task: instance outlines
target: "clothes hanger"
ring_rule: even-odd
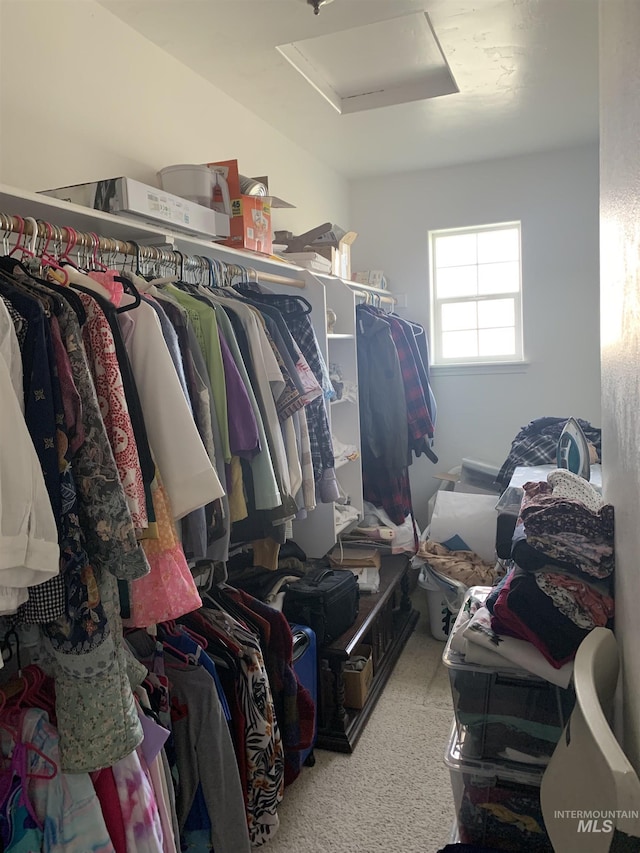
[[[116,314],[122,314],[135,309],[141,304],[142,300],[141,295],[132,279],[126,276],[116,276],[115,280],[122,283],[127,292],[134,297],[133,303],[120,306],[116,308]],[[140,246],[135,242],[136,254],[136,270],[140,269]],[[119,246],[118,241],[116,241],[116,253]]]
[[[58,774],[58,765],[32,742],[21,739],[20,733],[27,708],[22,707],[27,698],[32,702],[38,694],[38,690],[47,677],[37,666],[29,666],[22,670],[18,670],[18,677],[9,682],[0,689],[0,728],[4,729],[11,737],[16,745],[21,743],[25,748],[34,753],[49,767],[51,772],[47,773],[28,773],[29,778],[50,780]],[[13,700],[18,695],[18,699],[7,707],[7,702]],[[13,629],[10,633],[16,633]]]
[[[91,262],[94,270],[99,269],[105,272],[109,269],[104,263],[102,263],[98,256],[98,251],[100,247],[100,239],[95,232],[89,232],[89,237],[91,238],[92,246]]]
[[[63,275],[63,280],[59,282],[62,286],[68,284],[69,279],[67,271],[60,264],[55,256],[48,253],[48,248],[54,234],[54,226],[44,220],[43,222],[46,232],[46,241],[38,253],[41,263],[41,277],[44,273],[43,266],[59,271]]]
[[[21,241],[25,233],[25,220],[20,216],[15,216],[19,223],[19,230],[15,246],[8,252],[8,257],[13,257],[14,254],[21,249]]]

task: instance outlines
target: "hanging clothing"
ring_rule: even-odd
[[[11,448],[11,453],[0,453],[0,584],[0,608],[4,613],[14,612],[23,601],[27,586],[44,581],[58,574],[60,556],[57,527],[42,475],[42,471],[16,397],[6,362],[0,357],[0,393],[3,403],[0,409],[0,433],[2,447]]]
[[[82,331],[85,350],[91,370],[101,412],[133,523],[139,531],[149,527],[143,478],[133,426],[130,417],[114,341],[108,321],[95,299],[85,293],[81,293],[80,298],[85,309],[87,318]]]
[[[113,765],[113,773],[123,817],[126,839],[127,853],[162,853],[163,849],[162,827],[152,787],[145,773],[138,753],[134,751]]]
[[[153,309],[143,301],[135,310],[118,315],[139,394],[152,452],[165,484],[175,519],[179,518],[223,495],[224,491],[199,436],[166,347],[159,321]],[[123,303],[127,304],[131,297],[124,296]]]
[[[129,597],[130,613],[122,622],[128,627],[147,627],[156,623],[178,618],[186,613],[199,608],[202,603],[175,529],[167,495],[158,472],[152,491],[155,515],[159,533],[158,539],[143,540],[142,545],[151,567],[149,574],[129,584]]]

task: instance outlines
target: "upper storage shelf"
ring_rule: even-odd
[[[186,254],[207,256],[269,274],[302,282],[308,279],[309,271],[301,267],[251,252],[226,247],[207,238],[190,235],[147,223],[141,219],[113,214],[78,205],[34,192],[0,184],[0,212],[10,215],[40,219],[62,227],[67,226],[83,232],[92,231],[101,236],[161,247],[174,248]],[[341,281],[346,285],[357,290],[363,290],[389,297],[387,292],[345,281],[330,275],[315,276],[322,281]]]

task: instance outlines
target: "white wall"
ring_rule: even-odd
[[[637,143],[640,130],[640,57],[636,48],[640,31],[640,5],[633,0],[601,3],[600,65],[601,71],[601,279],[604,491],[607,500],[614,505],[616,517],[616,635],[621,647],[623,666],[623,716],[625,749],[640,774],[640,622],[638,618],[640,533],[638,510],[640,499],[640,457],[638,451],[640,428],[640,385],[637,377],[640,352],[640,168],[637,153]]]
[[[185,66],[151,43],[92,0],[0,0],[0,182],[34,190],[123,175],[156,184],[155,171],[170,164],[237,158],[244,175],[269,175],[272,192],[298,206],[295,211],[276,211],[273,225],[300,233],[325,221],[348,222],[347,184],[344,179]]]
[[[360,233],[353,247],[353,268],[384,268],[394,292],[407,295],[408,307],[403,314],[428,326],[428,232],[432,229],[469,226],[518,220],[522,221],[522,252],[525,354],[530,363],[523,373],[441,373],[432,379],[438,406],[435,450],[441,462],[436,466],[422,458],[411,467],[414,505],[419,522],[424,523],[427,501],[437,485],[432,473],[447,470],[467,456],[500,465],[508,455],[511,441],[521,427],[537,416],[578,416],[600,425],[598,214],[598,149],[595,145],[501,160],[353,182],[351,196],[352,228]]]

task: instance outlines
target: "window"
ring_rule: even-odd
[[[521,301],[520,223],[507,223],[467,229],[446,230],[430,232],[432,271],[431,301],[433,362],[438,365],[513,362],[523,360]]]

